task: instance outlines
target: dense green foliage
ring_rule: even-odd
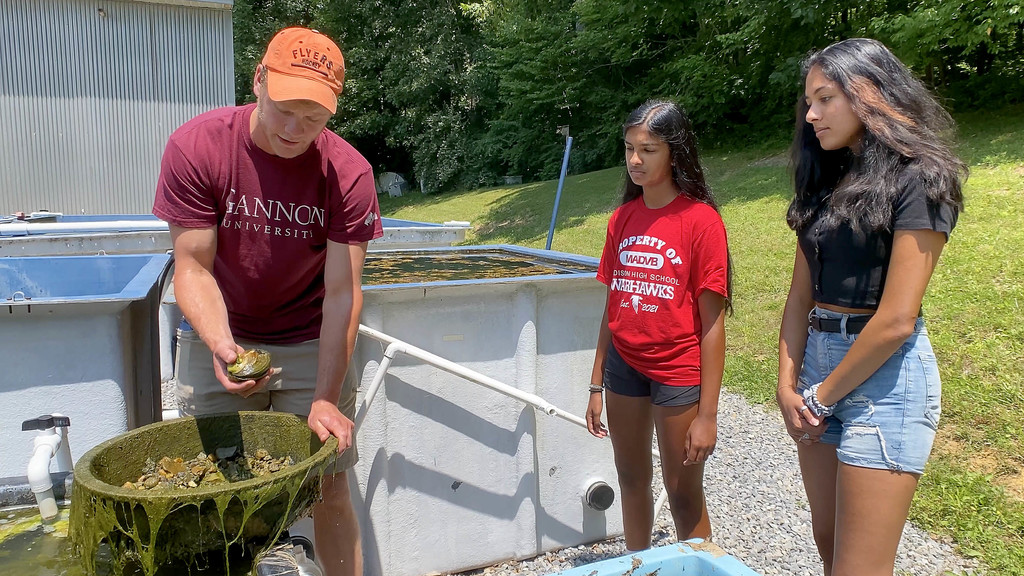
[[[236,91],[239,102],[251,97],[252,70],[272,32],[287,24],[314,26],[339,40],[347,63],[346,93],[332,127],[356,145],[379,171],[399,171],[429,191],[498,183],[503,175],[520,175],[529,182],[558,175],[564,141],[557,128],[567,126],[575,140],[570,171],[578,173],[615,165],[620,155],[619,126],[626,114],[648,97],[667,97],[679,101],[688,111],[705,145],[780,142],[791,128],[793,104],[800,93],[799,60],[810,51],[851,36],[871,36],[886,43],[944,97],[951,108],[962,110],[1020,101],[1024,92],[1024,15],[1019,0],[839,0],[825,3],[807,0],[490,0],[463,3],[447,0],[235,0]]]

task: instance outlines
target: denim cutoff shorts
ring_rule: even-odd
[[[820,440],[824,443],[836,445],[838,461],[854,466],[922,474],[933,444],[940,415],[941,384],[935,356],[922,318],[918,318],[913,333],[887,361],[870,377],[838,402],[834,414],[825,419],[826,429]],[[839,364],[859,335],[823,332],[810,328],[798,388],[800,392],[814,384],[823,381]],[[841,319],[845,316],[852,318],[858,315],[845,315],[816,307],[811,313],[823,318]]]

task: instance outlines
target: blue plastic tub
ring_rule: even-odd
[[[644,576],[652,574],[659,576],[698,576],[713,575],[736,576],[757,576],[759,575],[732,556],[727,554],[714,544],[704,542],[698,539],[664,546],[605,560],[549,575],[547,576]]]
[[[166,254],[147,255],[68,256],[60,257],[33,257],[0,259],[0,301],[8,305],[29,306],[33,304],[62,304],[74,302],[85,302],[89,303],[114,301],[125,302],[144,299],[158,281],[162,281],[169,265],[170,257]]]

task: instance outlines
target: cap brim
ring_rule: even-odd
[[[329,87],[322,83],[315,80],[277,73],[268,69],[267,88],[269,97],[275,101],[300,100],[310,100],[321,105],[333,114],[336,112],[338,95]]]

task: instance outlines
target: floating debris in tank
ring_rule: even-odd
[[[572,274],[593,272],[592,268],[569,261],[540,259],[493,251],[455,253],[433,252],[402,254],[375,255],[371,252],[367,257],[363,273],[364,285],[378,285],[524,277],[558,274]]]
[[[236,446],[217,448],[211,455],[201,452],[191,459],[186,461],[180,457],[173,458],[165,456],[156,461],[148,459],[141,476],[135,481],[127,481],[121,486],[126,489],[143,490],[176,489],[193,489],[202,486],[214,486],[264,476],[284,469],[295,464],[291,456],[275,458],[265,449],[258,449],[252,454],[241,453]]]

